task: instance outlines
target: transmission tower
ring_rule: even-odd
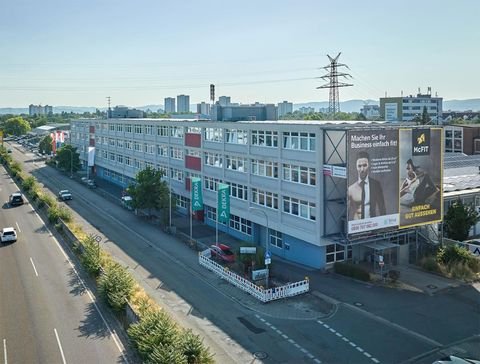
[[[329,113],[334,115],[340,111],[339,100],[339,87],[346,87],[354,85],[338,81],[338,77],[343,77],[346,79],[353,77],[350,74],[338,72],[338,67],[345,67],[349,69],[347,65],[339,63],[338,62],[341,52],[334,58],[327,54],[330,61],[329,65],[323,67],[321,68],[330,72],[324,76],[318,77],[325,80],[329,80],[330,81],[321,86],[317,87],[317,89],[329,88]]]

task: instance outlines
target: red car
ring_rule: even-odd
[[[218,260],[222,261],[226,263],[233,263],[235,260],[235,256],[230,247],[224,244],[220,244],[216,245],[211,245],[210,250],[212,259]]]

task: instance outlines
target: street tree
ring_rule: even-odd
[[[39,151],[40,153],[50,155],[52,151],[52,146],[53,140],[51,136],[49,135],[47,135],[40,141],[39,146]]]
[[[132,207],[139,209],[148,209],[148,215],[151,216],[152,210],[156,209],[159,210],[163,210],[168,209],[169,205],[170,192],[167,183],[162,180],[163,176],[163,172],[147,166],[145,169],[137,173],[136,178],[136,183],[129,186],[127,189],[128,194],[132,197]]]
[[[480,219],[480,215],[476,211],[474,207],[470,205],[464,205],[462,201],[459,199],[450,206],[444,219],[445,231],[447,237],[454,240],[461,241],[466,240],[468,237],[470,228],[476,224]]]
[[[30,125],[27,120],[23,119],[20,115],[16,117],[10,118],[5,121],[4,127],[4,131],[5,133],[18,136],[23,135],[30,131],[31,129]]]
[[[65,171],[70,171],[74,172],[78,171],[81,167],[79,156],[75,148],[70,145],[65,145],[56,151],[55,159],[59,168]]]

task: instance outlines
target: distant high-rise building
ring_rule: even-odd
[[[210,115],[211,107],[210,109],[210,104],[203,102],[197,104],[197,113],[200,114],[206,115]]]
[[[30,104],[29,107],[29,114],[30,116],[41,115],[46,115],[53,114],[53,107],[48,105],[43,106]]]
[[[375,119],[380,117],[380,107],[377,105],[364,105],[360,112],[364,115],[367,120]]]
[[[312,107],[301,107],[297,110],[301,113],[305,114],[314,113],[315,111],[316,110]]]
[[[176,112],[175,99],[176,98],[168,97],[164,99],[164,103],[165,113],[172,113]]]
[[[231,102],[231,97],[227,96],[220,96],[218,101],[219,105],[224,107],[225,106],[230,106]]]
[[[407,97],[390,97],[380,98],[380,118],[388,122],[405,121],[412,121],[415,119],[421,119],[424,107],[426,107],[429,116],[433,124],[437,124],[441,123],[443,111],[442,109],[443,98],[439,97],[431,97],[431,88],[428,88],[428,94],[423,94],[419,93],[415,96],[410,95]]]
[[[178,95],[177,98],[177,112],[182,113],[186,113],[190,112],[190,99],[189,95]]]
[[[278,117],[280,118],[282,116],[293,112],[293,105],[291,102],[283,101],[282,103],[278,103]]]

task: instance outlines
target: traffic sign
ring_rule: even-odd
[[[380,267],[383,267],[384,265],[384,261],[380,261],[379,263]]]
[[[265,259],[270,259],[271,257],[271,253],[268,251],[266,251],[265,255]]]

